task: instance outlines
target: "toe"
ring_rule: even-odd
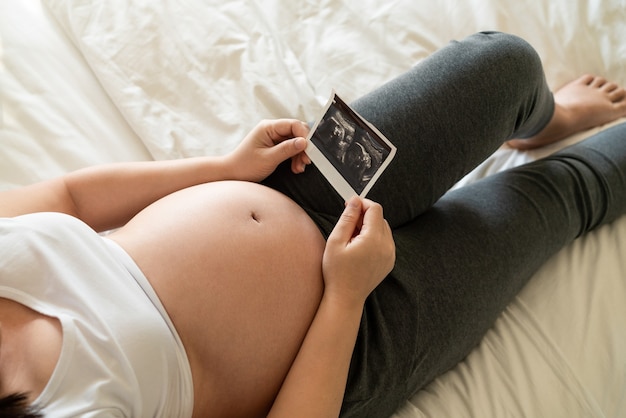
[[[586,75],[582,75],[576,82],[578,82],[582,84],[589,85],[591,84],[595,77],[593,75],[589,74],[584,74]]]
[[[623,88],[619,87],[609,92],[609,98],[613,103],[617,104],[622,103],[626,106],[626,90]]]
[[[599,77],[595,77],[590,84],[591,87],[599,88],[603,86],[606,82],[606,79],[598,76]]]
[[[602,86],[602,90],[608,93],[610,93],[618,89],[619,87],[616,83],[612,82],[608,82]]]

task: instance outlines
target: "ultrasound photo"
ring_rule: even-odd
[[[307,153],[322,172],[344,198],[348,199],[347,195],[356,195],[364,196],[389,163],[395,154],[396,149],[378,130],[367,122],[334,93],[326,106],[323,116],[314,127],[310,135],[310,148],[314,146],[315,150],[307,149]],[[326,161],[319,161],[318,151]],[[344,181],[349,186],[347,190]]]

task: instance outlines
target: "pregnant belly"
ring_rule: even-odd
[[[257,184],[240,182],[216,182],[185,189],[160,200],[142,211],[124,227],[111,235],[135,260],[155,289],[179,333],[189,357],[194,383],[194,416],[261,416],[271,404],[298,350],[318,306],[323,288],[321,261],[325,243],[317,227],[301,208],[282,194]]]

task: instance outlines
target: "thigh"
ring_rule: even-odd
[[[344,416],[388,416],[413,393],[463,359],[480,340],[506,306],[542,264],[565,245],[592,228],[615,219],[626,210],[626,123],[549,158],[492,176],[464,188],[448,193],[428,211],[410,223],[396,230],[397,267],[368,300],[351,370],[344,410]]]
[[[387,219],[393,227],[406,223],[429,207],[458,180],[482,161],[510,137],[529,135],[542,128],[552,116],[553,108],[552,96],[546,85],[540,60],[535,51],[524,41],[516,37],[499,33],[482,33],[448,45],[420,63],[406,73],[353,103],[354,108],[383,132],[398,148],[396,158],[371,191],[369,197],[384,205]],[[313,166],[302,175],[292,176],[286,164],[267,180],[267,184],[286,193],[304,207],[325,215],[339,215],[344,203]]]

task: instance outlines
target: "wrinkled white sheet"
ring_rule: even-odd
[[[626,85],[626,4],[624,0],[453,0],[349,1],[292,2],[285,0],[248,1],[152,0],[45,0],[46,10],[37,2],[0,1],[0,97],[2,105],[0,187],[22,184],[96,162],[227,153],[259,119],[289,116],[312,121],[333,87],[349,101],[393,77],[446,43],[480,30],[501,30],[522,36],[537,48],[545,65],[548,80],[554,88],[585,72],[598,73]],[[622,219],[571,244],[544,266],[503,314],[480,345],[463,363],[415,395],[396,413],[395,418],[434,417],[626,417],[626,261],[623,261],[626,219]],[[586,136],[590,131],[548,148],[524,153],[502,148],[459,184],[539,157]]]
[[[489,0],[428,2],[409,0],[384,2],[377,0],[307,2],[237,0],[225,2],[199,0],[137,1],[49,0],[49,5],[94,70],[106,90],[156,158],[226,152],[261,118],[283,116],[313,119],[333,87],[348,100],[355,98],[400,73],[452,39],[460,38],[479,30],[499,29],[521,35],[537,47],[545,62],[549,80],[556,86],[584,72],[601,72],[614,79],[623,80],[626,32],[623,1],[507,1]]]
[[[22,1],[0,0],[0,189],[29,183],[63,173],[67,171],[96,163],[151,158],[145,147],[125,122],[117,108],[113,105],[79,52],[68,39],[58,25],[37,0]]]

